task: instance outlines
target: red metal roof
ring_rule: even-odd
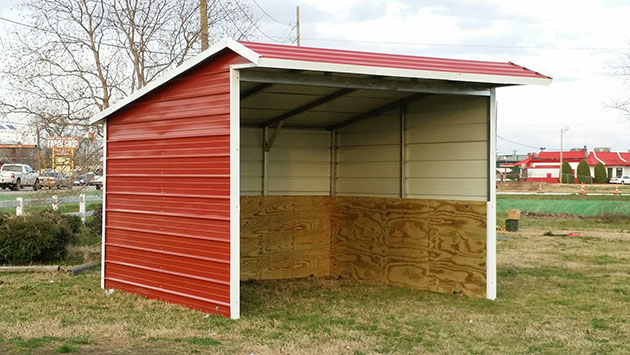
[[[550,162],[555,161],[560,162],[560,152],[550,152],[544,151],[546,152],[541,152],[534,158],[533,162],[541,162],[539,161]],[[563,161],[580,161],[585,158],[585,151],[563,151],[562,154]]]
[[[459,73],[493,75],[549,79],[549,77],[510,62],[499,62],[464,60],[380,53],[363,52],[344,50],[293,46],[273,44],[246,42],[240,43],[265,58],[327,63],[391,68]]]
[[[630,153],[604,152],[591,152],[587,158],[587,162],[590,166],[594,166],[600,161],[606,166],[630,166]]]

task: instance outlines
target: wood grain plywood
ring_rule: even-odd
[[[485,297],[485,239],[486,229],[485,202],[381,198],[355,197],[344,197],[336,196],[333,201],[331,254],[332,262],[332,274],[352,279],[371,280],[388,284],[440,292],[460,294],[475,297]]]
[[[330,198],[326,196],[267,196],[263,197],[241,197],[241,279],[276,279],[306,277],[311,275],[318,276],[328,276],[330,272],[330,225],[331,215]]]

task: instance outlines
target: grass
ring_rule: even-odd
[[[322,278],[272,281],[248,281],[241,284],[241,320],[234,321],[117,291],[108,297],[99,287],[99,272],[89,272],[75,276],[63,274],[0,274],[0,353],[24,352],[39,353],[67,352],[84,353],[202,353],[225,354],[239,353],[272,354],[400,354],[434,353],[449,354],[523,353],[546,354],[624,354],[630,352],[630,320],[627,316],[627,306],[630,302],[630,235],[620,231],[592,229],[600,225],[588,219],[578,219],[584,230],[581,237],[545,237],[546,226],[529,226],[516,233],[499,232],[503,238],[498,241],[498,300],[492,301],[426,292],[371,283]],[[563,219],[548,217],[549,223],[561,224]],[[528,224],[529,217],[524,217],[523,224]]]
[[[579,196],[555,196],[554,200],[546,196],[531,196],[531,198],[524,198],[517,196],[503,196],[497,197],[497,211],[506,211],[509,209],[519,209],[525,211],[548,213],[559,213],[570,214],[578,216],[590,216],[619,215],[630,216],[630,196],[591,196],[587,197]]]

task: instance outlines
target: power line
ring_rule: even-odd
[[[569,47],[547,46],[528,46],[506,45],[499,45],[467,44],[452,44],[442,43],[420,42],[409,42],[387,41],[356,40],[352,39],[336,39],[314,38],[305,38],[303,39],[314,41],[348,42],[353,43],[387,44],[392,45],[403,45],[426,46],[455,47],[478,48],[521,49],[555,50],[582,50],[589,51],[606,50],[610,51],[627,50],[627,48],[607,47]]]
[[[246,12],[241,6],[238,1],[234,2],[241,11],[241,12],[250,23],[262,34],[269,39],[275,42],[280,42],[280,41],[275,39],[272,37],[268,35],[263,31],[260,28],[247,14]],[[221,4],[221,0],[217,0],[220,4]]]
[[[502,137],[498,135],[497,136],[498,138],[510,143],[511,143],[526,147],[538,150],[541,147],[537,147],[530,145],[525,144],[518,142]]]
[[[282,22],[276,19],[272,16],[266,11],[264,9],[256,0],[252,0],[257,7],[268,17],[272,20],[280,24],[287,26],[291,26],[291,24]]]

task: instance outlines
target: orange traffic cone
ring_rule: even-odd
[[[542,186],[542,185],[540,182],[539,185],[538,193],[543,193]]]
[[[616,187],[615,194],[618,195],[619,195],[619,187],[617,184]]]
[[[580,192],[580,194],[584,195],[585,193],[585,187],[584,183],[581,183]]]

